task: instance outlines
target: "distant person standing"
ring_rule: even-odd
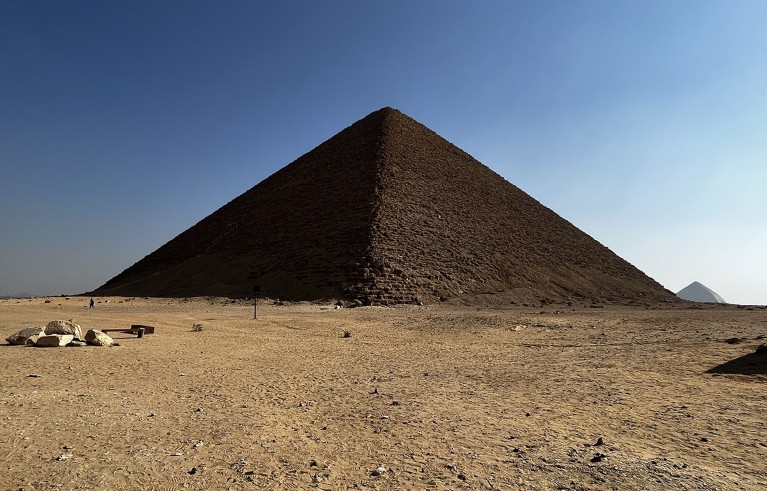
[[[91,296],[89,304],[89,309],[93,309],[94,307],[94,300]]]

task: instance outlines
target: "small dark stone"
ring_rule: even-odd
[[[736,337],[732,337],[725,340],[726,343],[729,344],[737,344],[741,342],[741,339]]]
[[[466,477],[464,474],[461,473],[457,475],[457,477],[459,480],[466,481],[467,478]]]
[[[607,456],[601,453],[596,453],[592,459],[591,460],[592,463],[596,463],[604,461],[607,457]]]
[[[699,439],[701,440],[699,441],[703,442],[707,442],[710,440],[706,437],[703,437]]]
[[[191,475],[193,475],[197,473],[198,471],[196,467],[192,467],[187,473]]]
[[[316,460],[312,460],[309,462],[309,466],[312,467],[317,467],[318,465],[317,461]]]
[[[596,446],[600,446],[604,445],[603,437],[599,437],[596,442],[595,445]]]

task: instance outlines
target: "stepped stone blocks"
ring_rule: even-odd
[[[374,304],[406,303],[504,292],[506,299],[580,299],[610,301],[643,300],[653,301],[673,299],[672,293],[487,167],[418,122],[392,108],[383,108],[358,121],[246,192],[103,285],[95,294],[162,296],[218,295],[249,296],[255,283],[261,286],[263,294],[286,299],[347,298]]]

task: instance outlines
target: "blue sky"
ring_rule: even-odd
[[[731,302],[767,304],[767,91],[767,2],[755,1],[447,1],[159,2],[2,0],[0,12],[0,295],[74,293],[93,289],[264,178],[371,111],[387,105],[398,108],[450,140],[675,292],[698,280]]]

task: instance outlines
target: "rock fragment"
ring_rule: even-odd
[[[45,335],[39,336],[35,342],[35,346],[40,347],[61,347],[66,345],[73,341],[74,336],[70,334],[69,335],[61,334],[52,334],[50,335]]]
[[[590,461],[593,463],[598,463],[603,461],[607,459],[607,456],[604,454],[600,453],[596,453],[592,459]]]
[[[113,346],[114,342],[111,337],[102,331],[98,330],[91,329],[86,332],[85,337],[86,342],[92,345],[97,346],[107,346],[105,347]]]
[[[41,327],[33,327],[25,328],[21,330],[16,333],[6,337],[6,342],[13,345],[17,345],[34,344],[34,338],[31,342],[27,342],[32,338],[45,334],[45,328],[40,326]]]
[[[77,324],[75,324],[70,320],[55,320],[50,322],[49,322],[45,328],[45,334],[54,334],[71,335],[77,340],[83,339],[83,335],[81,327]]]

